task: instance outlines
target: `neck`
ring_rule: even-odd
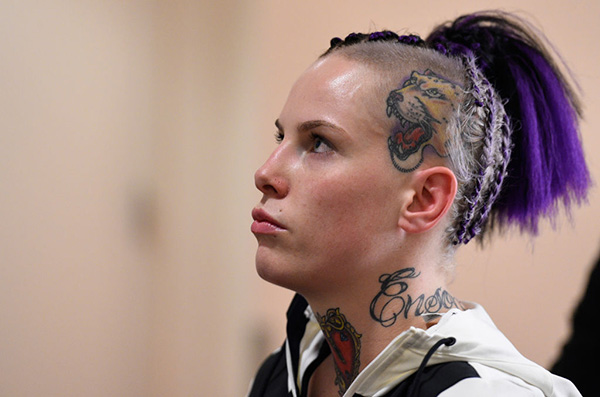
[[[443,313],[454,307],[463,309],[462,303],[447,292],[445,278],[436,272],[427,272],[411,267],[404,267],[374,276],[374,280],[360,279],[355,285],[344,288],[345,293],[333,294],[322,296],[317,299],[306,296],[314,311],[324,335],[331,349],[335,374],[334,381],[341,396],[363,368],[368,364],[398,335],[412,326],[425,329],[428,325],[421,315],[428,313]]]

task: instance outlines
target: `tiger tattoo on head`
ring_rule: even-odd
[[[388,94],[386,113],[389,118],[395,118],[397,122],[391,132],[388,142],[391,158],[394,165],[400,172],[410,172],[418,168],[423,160],[423,152],[426,147],[430,147],[440,156],[446,156],[445,144],[447,140],[446,130],[448,119],[453,112],[462,94],[462,87],[442,77],[428,69],[421,73],[413,71],[401,88],[392,91]]]

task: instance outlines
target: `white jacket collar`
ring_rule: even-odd
[[[376,397],[384,395],[416,371],[427,353],[440,338],[455,337],[457,342],[452,346],[442,346],[437,349],[427,364],[428,366],[446,362],[457,361],[477,362],[517,377],[539,388],[547,396],[555,396],[555,388],[562,389],[565,385],[560,384],[563,379],[553,375],[545,369],[522,356],[510,342],[496,327],[484,309],[479,304],[467,303],[469,309],[464,311],[453,309],[442,315],[438,323],[425,330],[412,327],[399,335],[366,367],[362,370],[343,396],[352,396],[356,393],[365,396]],[[315,350],[325,341],[320,332],[314,332],[317,323],[309,307],[304,314],[311,319],[306,327],[312,331],[305,334],[301,344],[300,367],[305,368],[315,355]],[[299,371],[300,378],[304,371]]]

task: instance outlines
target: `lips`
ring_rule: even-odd
[[[274,234],[286,230],[285,226],[284,226],[272,217],[264,210],[260,208],[256,208],[252,210],[252,217],[254,221],[251,226],[252,233],[257,234]]]

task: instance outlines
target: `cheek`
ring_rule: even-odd
[[[365,232],[383,227],[391,222],[395,223],[392,213],[393,204],[390,189],[380,183],[375,176],[366,176],[359,178],[330,180],[316,185],[311,189],[307,190],[312,203],[306,210],[311,211],[310,216],[315,216],[317,222],[321,222],[323,233],[332,232],[328,228],[349,234],[362,234],[364,239]]]

